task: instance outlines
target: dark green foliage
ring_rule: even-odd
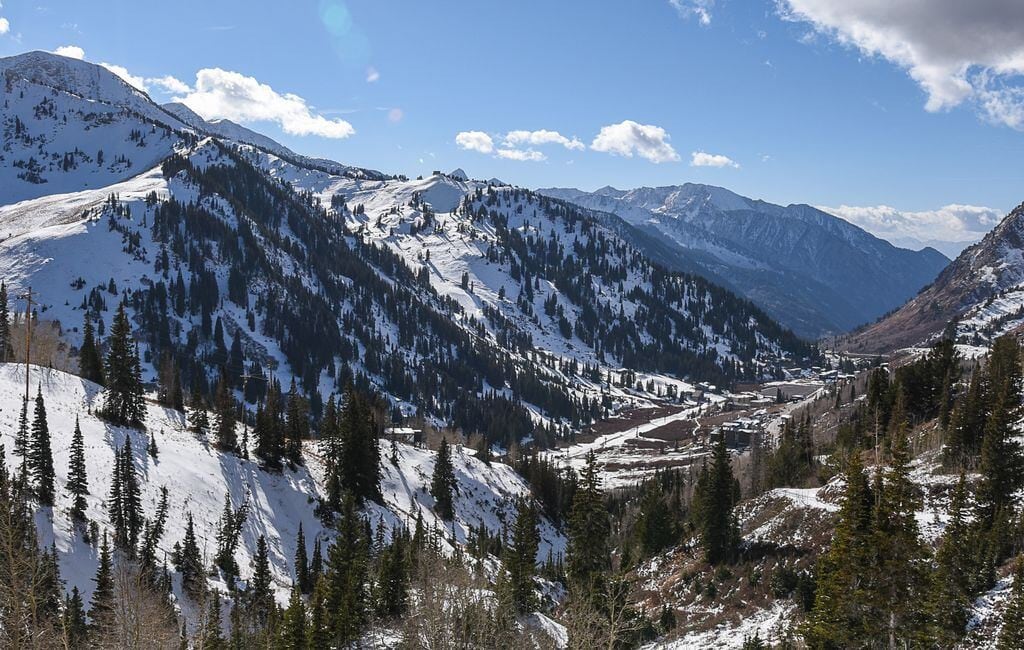
[[[296,539],[296,550],[294,562],[295,583],[302,594],[308,594],[312,590],[313,584],[311,578],[309,564],[307,559],[306,542],[303,530],[302,524],[300,521]]]
[[[395,530],[391,543],[382,550],[378,561],[379,567],[375,593],[375,609],[378,617],[385,619],[396,619],[404,615],[408,606],[409,593],[409,570],[407,564],[406,552],[408,541],[408,532]]]
[[[228,377],[222,372],[217,385],[214,408],[216,412],[215,428],[216,445],[221,451],[238,452],[238,443],[236,433],[236,404],[228,384]]]
[[[935,557],[936,568],[932,581],[932,592],[929,601],[929,608],[931,619],[931,635],[941,647],[951,647],[960,639],[966,629],[972,597],[972,576],[975,570],[971,549],[973,534],[966,522],[967,488],[965,476],[962,472],[953,495],[949,512],[950,517]]]
[[[115,547],[133,557],[144,521],[141,500],[141,490],[134,464],[134,457],[130,437],[126,437],[124,444],[116,453],[110,493],[107,506],[114,532],[114,541]]]
[[[177,568],[182,576],[182,586],[185,592],[196,600],[205,590],[206,582],[203,564],[195,533],[193,517],[190,511],[187,516],[187,521],[185,535],[180,547],[176,548],[175,558]]]
[[[739,484],[733,476],[728,451],[726,447],[724,437],[720,437],[713,450],[711,467],[703,467],[694,491],[693,504],[694,520],[696,524],[706,559],[713,564],[731,561],[735,556],[739,539],[738,527],[733,509],[739,498]]]
[[[369,544],[364,523],[356,512],[354,499],[350,496],[344,500],[340,519],[337,526],[338,534],[328,553],[328,562],[324,578],[328,587],[324,605],[328,618],[326,623],[330,639],[335,646],[342,647],[358,639],[368,618],[369,608],[369,597],[367,591]]]
[[[107,344],[108,349],[105,370],[106,387],[103,411],[103,415],[115,423],[131,426],[140,426],[143,422],[146,410],[141,375],[141,367],[137,347],[133,338],[131,325],[122,302],[119,306],[114,318]]]
[[[67,490],[72,497],[71,520],[80,523],[85,521],[86,517],[85,513],[87,505],[85,495],[89,494],[85,461],[83,437],[77,416],[70,449]]]
[[[95,338],[94,328],[89,313],[85,313],[83,327],[83,343],[79,350],[79,374],[83,378],[101,385],[104,383],[103,362]]]
[[[94,580],[95,586],[90,603],[89,615],[91,627],[95,634],[102,637],[114,622],[115,608],[115,600],[113,566],[113,561],[107,536],[104,532],[100,548],[99,562]]]
[[[246,592],[246,605],[248,610],[260,626],[266,625],[275,606],[274,602],[267,544],[264,536],[260,535],[257,540],[255,552],[252,562],[252,574]]]
[[[511,542],[503,557],[504,568],[508,573],[509,588],[513,607],[517,613],[522,614],[533,611],[536,607],[536,598],[533,579],[536,572],[536,560],[540,539],[538,528],[537,514],[532,504],[522,499],[518,506],[516,519],[513,526]]]
[[[300,590],[297,585],[293,585],[288,605],[285,611],[281,627],[281,634],[276,647],[286,650],[304,650],[309,647],[309,628],[305,604]]]
[[[586,592],[595,594],[599,592],[604,580],[604,575],[610,567],[610,548],[609,544],[610,524],[604,496],[597,473],[596,458],[592,452],[588,454],[586,466],[581,474],[568,523],[567,576],[571,586]]]
[[[435,498],[435,510],[442,519],[451,520],[454,516],[453,494],[458,489],[451,457],[451,448],[443,437],[436,456],[434,469],[431,480],[430,494]]]
[[[238,544],[240,534],[248,513],[248,502],[243,502],[239,508],[233,509],[230,492],[225,495],[224,508],[218,524],[216,536],[217,550],[214,563],[227,577],[231,578],[238,575],[238,566],[234,558],[234,554]]]
[[[676,540],[677,532],[673,526],[673,520],[667,504],[656,482],[651,481],[645,488],[642,495],[636,525],[636,537],[642,557],[650,557],[673,545]]]
[[[65,632],[68,650],[87,649],[88,626],[83,602],[77,586],[73,586],[70,594],[65,597],[62,615],[62,628]]]
[[[998,650],[1016,650],[1024,647],[1024,556],[1016,560],[1013,584],[1009,603],[1003,614],[1002,621],[1003,625],[998,638],[997,645]]]
[[[47,506],[52,506],[54,502],[54,468],[50,434],[48,427],[45,405],[41,392],[41,385],[36,392],[34,417],[31,432],[31,439],[29,445],[28,462],[35,488],[35,493],[41,504]]]

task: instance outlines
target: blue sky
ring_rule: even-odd
[[[872,223],[876,231],[910,220],[920,241],[922,227],[980,229],[1024,199],[1024,118],[1017,86],[1024,56],[1019,47],[1014,0],[979,0],[985,15],[948,17],[949,29],[973,19],[995,32],[989,46],[929,44],[934,10],[910,16],[879,15],[869,0],[685,0],[494,2],[336,0],[259,3],[224,0],[169,3],[3,1],[0,56],[35,49],[79,48],[87,60],[117,65],[141,80],[158,102],[195,93],[193,107],[235,118],[301,152],[410,176],[461,167],[477,178],[497,177],[524,186],[626,187],[696,182],[721,185],[755,198],[850,208],[849,217]],[[273,88],[272,101],[230,94],[250,92],[245,83]],[[987,207],[992,213],[940,215],[950,205]],[[190,88],[169,92],[173,84],[154,81],[169,75]],[[907,55],[895,41],[916,46]],[[892,215],[868,212],[887,205]]]

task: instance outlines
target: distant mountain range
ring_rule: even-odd
[[[779,321],[805,337],[815,338],[850,330],[900,306],[936,277],[950,260],[932,248],[916,251],[901,249],[844,220],[805,204],[782,206],[744,197],[723,188],[690,183],[684,185],[626,190],[605,187],[593,192],[556,188],[541,189],[539,193],[612,214],[652,236],[637,244],[673,268],[698,273],[754,301]]]

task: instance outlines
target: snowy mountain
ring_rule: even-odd
[[[9,92],[2,112],[6,148],[0,171],[13,181],[0,187],[0,275],[17,291],[31,285],[39,294],[39,314],[60,324],[73,346],[81,340],[78,327],[87,313],[102,329],[119,301],[125,300],[140,332],[147,381],[155,380],[159,359],[170,353],[188,385],[207,393],[224,365],[238,391],[243,373],[295,378],[315,409],[348,382],[388,395],[394,414],[413,414],[506,444],[528,435],[543,445],[611,409],[661,396],[681,378],[719,383],[780,374],[780,367],[814,352],[751,304],[695,276],[666,271],[646,257],[627,223],[519,189],[468,179],[463,171],[411,180],[299,156],[264,137],[227,122],[207,122],[180,106],[158,107],[104,68],[40,52],[3,61]]]
[[[1024,323],[1024,204],[1014,209],[980,242],[966,249],[928,286],[910,301],[893,313],[848,337],[843,346],[852,351],[887,351],[926,342],[945,333],[954,335],[959,343],[983,346],[999,335],[1019,330]]]
[[[815,337],[847,331],[901,305],[938,274],[949,261],[932,248],[917,252],[897,248],[843,220],[806,205],[780,206],[743,197],[723,188],[694,184],[625,190],[606,187],[590,193],[572,189],[546,188],[539,193],[567,200],[588,208],[614,214],[675,248],[676,268],[700,274],[752,300],[775,318],[804,336]]]

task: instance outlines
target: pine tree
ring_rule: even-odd
[[[109,508],[118,508],[119,512],[110,516],[115,527],[115,547],[127,552],[133,558],[143,523],[143,513],[141,501],[141,490],[134,464],[134,457],[130,437],[126,437],[125,441],[115,458],[115,480],[112,486],[112,493]],[[119,492],[115,495],[113,485],[118,486]]]
[[[257,540],[255,554],[252,563],[252,576],[249,582],[247,593],[248,605],[259,623],[265,624],[270,616],[272,607],[274,606],[273,593],[271,589],[272,581],[270,570],[267,544],[264,536],[260,535]]]
[[[215,429],[218,448],[224,451],[237,452],[238,446],[236,431],[236,404],[229,388],[226,375],[222,372],[218,382],[215,403],[216,416]]]
[[[1017,650],[1024,647],[1024,557],[1018,557],[1015,566],[1014,577],[1010,599],[1002,618],[1003,625],[998,638],[997,645],[998,650]]]
[[[74,586],[70,594],[65,599],[62,616],[62,626],[67,643],[68,649],[87,649],[88,628],[83,601],[77,586]]]
[[[817,648],[864,647],[879,631],[878,621],[872,618],[872,608],[862,586],[864,581],[873,572],[872,527],[872,514],[874,498],[858,454],[853,454],[846,470],[846,487],[829,549],[818,561],[817,574],[817,587],[813,608],[802,631],[809,646]]]
[[[202,646],[202,650],[226,650],[228,645],[222,634],[222,606],[219,591],[215,589],[210,593],[209,605],[203,633]]]
[[[182,576],[182,587],[193,599],[197,599],[205,591],[206,583],[202,559],[196,538],[192,513],[190,511],[187,516],[186,530],[183,541],[177,553],[176,562],[177,567]]]
[[[970,551],[970,529],[965,519],[967,496],[966,477],[962,471],[952,497],[947,526],[936,555],[936,568],[929,605],[931,621],[931,635],[940,647],[952,647],[963,636],[968,620],[971,601],[971,582],[970,577],[973,572],[973,563]]]
[[[730,561],[735,555],[739,539],[738,526],[732,509],[738,500],[738,485],[732,473],[729,455],[723,435],[717,442],[712,455],[712,464],[710,468],[705,467],[695,490],[693,500],[694,513],[706,559],[713,564]]]
[[[920,538],[915,514],[921,506],[917,488],[910,479],[910,452],[904,424],[899,427],[891,442],[891,461],[880,490],[876,491],[877,501],[873,517],[872,549],[875,556],[873,563],[874,574],[870,584],[873,603],[880,611],[882,623],[887,629],[889,647],[909,647],[923,630],[925,622],[920,604],[927,598],[925,564],[929,556]]]
[[[0,361],[7,362],[14,359],[13,348],[11,339],[10,320],[10,314],[6,284],[0,280]]]
[[[29,464],[35,486],[35,492],[37,497],[44,506],[52,506],[54,502],[54,465],[45,406],[40,386],[37,391],[31,441],[29,447]]]
[[[309,647],[308,642],[309,632],[305,606],[299,585],[293,585],[288,605],[285,611],[283,624],[281,630],[281,635],[278,641],[277,647],[287,650],[305,650]]]
[[[122,301],[115,315],[108,340],[108,352],[105,371],[106,387],[103,414],[116,423],[132,426],[142,425],[146,410],[141,374],[141,365],[137,347],[132,337],[131,325]]]
[[[85,379],[101,385],[104,385],[103,362],[95,340],[94,328],[88,313],[85,314],[83,326],[83,343],[79,350],[79,372],[81,377]]]
[[[589,452],[574,496],[568,524],[567,575],[571,587],[595,595],[600,592],[605,572],[610,568],[610,548],[609,544],[610,524],[604,496],[601,490],[594,453]]]
[[[73,522],[80,523],[86,521],[86,513],[87,503],[84,496],[89,494],[84,449],[84,441],[77,416],[70,449],[67,490],[73,499],[71,518]]]
[[[430,492],[435,500],[435,510],[442,519],[449,521],[454,518],[454,511],[453,494],[457,485],[451,458],[451,448],[443,437],[438,451],[432,476]]]
[[[112,557],[106,533],[104,533],[100,549],[99,563],[94,581],[96,585],[94,589],[90,603],[89,617],[94,635],[99,638],[103,638],[114,622],[115,604],[115,591]]]
[[[302,440],[309,438],[309,424],[308,405],[305,399],[298,394],[295,381],[293,377],[287,400],[286,439],[286,456],[291,463],[297,465],[302,463]]]
[[[309,565],[307,559],[306,543],[303,531],[302,523],[300,522],[297,534],[296,543],[296,549],[294,561],[295,582],[301,593],[308,594],[311,590],[313,585],[310,576]]]
[[[207,413],[205,404],[201,394],[198,390],[198,386],[193,386],[193,390],[189,404],[188,415],[189,429],[198,435],[205,435],[209,429],[209,419]]]
[[[636,525],[636,531],[642,557],[651,557],[672,545],[674,537],[671,515],[668,507],[658,489],[656,482],[651,481],[644,490],[641,500]]]
[[[504,563],[509,575],[509,584],[513,607],[517,613],[522,614],[532,611],[536,606],[533,579],[536,569],[536,557],[540,540],[537,525],[537,515],[532,505],[524,500],[519,503],[516,519],[514,523],[511,543],[505,554]]]
[[[405,535],[395,530],[391,544],[384,549],[380,558],[380,566],[375,597],[377,615],[384,619],[395,619],[403,615],[407,609],[408,599],[408,582],[409,578],[406,564],[405,541]]]
[[[368,608],[367,582],[368,544],[363,523],[358,516],[355,507],[354,498],[350,496],[344,500],[341,519],[338,524],[338,535],[328,554],[328,566],[324,577],[327,583],[326,612],[330,618],[329,625],[332,643],[337,647],[343,647],[358,639],[367,620]]]
[[[12,451],[14,455],[21,459],[19,466],[18,479],[23,486],[27,486],[30,478],[29,470],[30,444],[30,439],[28,419],[27,415],[28,401],[23,400],[18,422],[18,428],[15,435],[14,445]]]
[[[330,647],[332,635],[330,616],[327,607],[329,592],[327,579],[321,574],[314,584],[313,590],[309,600],[310,617],[309,628],[309,647],[316,649]]]

